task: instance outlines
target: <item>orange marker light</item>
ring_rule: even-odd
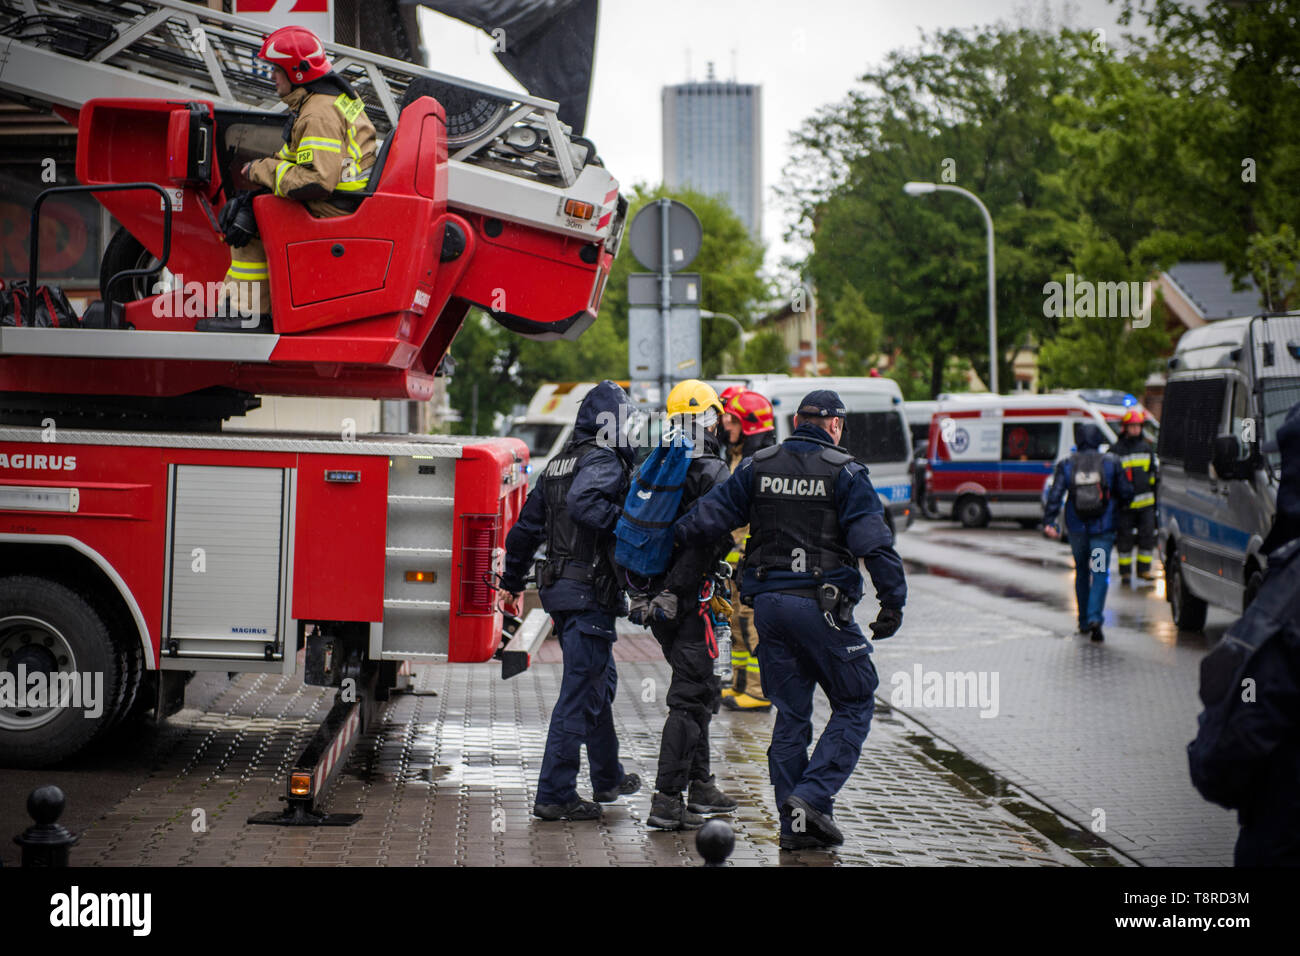
[[[573,218],[586,219],[590,219],[594,214],[595,208],[592,203],[584,202],[573,199],[566,199],[564,206],[565,214]]]
[[[311,775],[307,773],[293,773],[290,778],[289,785],[289,791],[291,796],[310,796],[312,789],[312,782]]]
[[[405,581],[409,583],[432,583],[436,582],[437,576],[435,571],[407,571],[405,574]]]

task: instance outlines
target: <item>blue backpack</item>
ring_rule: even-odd
[[[634,477],[625,501],[623,512],[616,526],[615,562],[621,567],[645,579],[666,573],[673,549],[672,525],[677,517],[693,446],[689,439],[679,431],[674,431],[664,442],[653,449]]]

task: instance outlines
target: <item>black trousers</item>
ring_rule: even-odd
[[[1135,545],[1149,556],[1155,547],[1157,535],[1154,505],[1138,509],[1123,508],[1116,511],[1116,548],[1121,562],[1127,564],[1131,557],[1130,553]]]
[[[706,646],[703,620],[693,603],[677,622],[652,625],[652,631],[673,671],[666,701],[669,711],[663,730],[656,783],[656,790],[675,795],[684,792],[690,780],[709,778],[709,727],[721,685],[713,672],[714,662]]]

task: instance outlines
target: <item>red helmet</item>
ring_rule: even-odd
[[[719,394],[719,399],[725,409],[730,399],[744,391],[744,387],[740,385],[733,385],[728,387]]]
[[[1142,409],[1136,408],[1130,408],[1124,414],[1121,421],[1125,424],[1133,423],[1142,424],[1146,421],[1146,417],[1145,413]]]
[[[285,26],[269,34],[258,52],[258,58],[283,68],[293,84],[303,84],[317,79],[331,72],[332,66],[326,57],[322,42],[312,31],[300,26]]]
[[[737,392],[723,402],[724,411],[734,416],[740,421],[742,434],[746,436],[774,430],[774,410],[770,401],[759,393],[745,389]]]

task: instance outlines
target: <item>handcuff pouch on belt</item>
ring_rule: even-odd
[[[828,625],[834,628],[841,628],[851,626],[854,620],[853,615],[854,603],[842,589],[832,583],[823,583],[816,588],[816,599],[819,607]]]

